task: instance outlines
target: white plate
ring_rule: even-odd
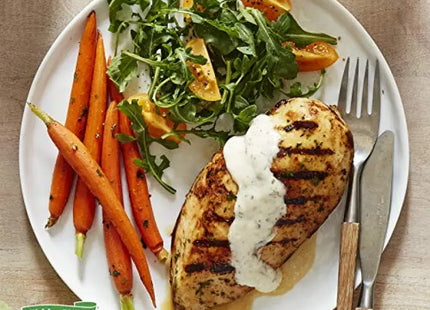
[[[22,123],[19,155],[22,192],[28,216],[35,234],[46,256],[58,274],[76,295],[83,300],[94,301],[104,310],[119,309],[117,295],[109,278],[103,243],[101,219],[98,211],[93,229],[89,232],[82,262],[78,261],[74,253],[74,234],[70,201],[58,224],[47,232],[44,227],[48,214],[47,208],[52,172],[57,151],[47,135],[44,125],[26,107]],[[335,66],[328,70],[324,88],[315,95],[328,104],[336,104],[344,62],[342,58],[349,56],[370,59],[373,66],[376,57],[380,61],[383,93],[381,131],[389,129],[395,132],[395,164],[392,206],[386,244],[391,236],[401,210],[407,186],[409,166],[409,149],[406,123],[401,98],[389,67],[375,43],[354,17],[336,1],[309,0],[305,1],[293,1],[293,13],[303,27],[311,31],[325,32],[340,37],[337,49],[341,57]],[[98,26],[104,36],[107,54],[112,54],[112,36],[107,30],[109,23],[106,0],[97,0],[90,3],[64,30],[49,50],[35,77],[27,100],[37,105],[62,123],[65,119],[80,36],[87,16],[94,9],[97,13]],[[339,226],[344,212],[339,207],[318,232],[316,256],[313,268],[294,288],[283,296],[258,298],[254,304],[254,309],[333,309],[335,305],[337,280]],[[194,139],[191,146],[182,143],[179,150],[171,153],[172,168],[168,169],[167,178],[178,190],[176,196],[169,195],[149,177],[149,183],[155,214],[166,244],[166,249],[170,247],[170,232],[187,192],[195,177],[218,147],[213,142]],[[165,300],[167,292],[167,276],[165,268],[156,262],[152,253],[147,254],[155,286],[156,298],[159,305]],[[147,295],[135,272],[134,301],[137,309],[152,309]]]

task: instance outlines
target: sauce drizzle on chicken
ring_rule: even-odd
[[[272,240],[275,224],[286,212],[284,201],[286,190],[282,182],[275,177],[271,170],[273,160],[279,151],[280,136],[268,115],[259,115],[252,122],[250,127],[244,136],[232,137],[226,144],[223,152],[227,168],[236,183],[239,187],[234,208],[235,218],[230,227],[228,238],[230,242],[230,249],[232,253],[231,264],[235,269],[235,279],[238,284],[253,287],[262,292],[269,292],[275,290],[281,282],[282,274],[261,260],[258,249]]]

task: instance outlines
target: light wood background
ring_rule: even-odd
[[[430,157],[430,102],[430,0],[405,0],[401,1],[383,0],[340,0],[344,5],[357,17],[375,40],[387,59],[400,89],[407,116],[411,149],[411,170],[408,191],[404,208],[391,241],[384,253],[376,288],[375,309],[406,310],[430,309]],[[23,107],[32,79],[43,57],[54,40],[67,24],[90,0],[0,0],[0,210],[0,299],[15,308],[34,303],[62,303],[71,304],[78,299],[59,278],[44,256],[33,234],[26,215],[21,195],[18,168],[18,140]]]

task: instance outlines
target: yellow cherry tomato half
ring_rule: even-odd
[[[193,7],[194,3],[194,1],[192,0],[183,0],[180,2],[180,6],[181,8],[190,9]],[[205,9],[202,5],[198,4],[197,7],[201,12],[205,11]],[[189,16],[188,13],[187,15],[186,13],[185,16],[188,20]]]
[[[174,122],[170,120],[167,116],[169,110],[165,108],[158,108],[159,113],[157,113],[156,107],[154,103],[149,100],[148,94],[142,93],[131,96],[128,100],[138,100],[138,104],[142,106],[142,114],[148,129],[149,134],[153,137],[158,138],[172,130],[174,126]],[[173,141],[178,143],[182,140],[175,136],[170,136],[165,139]],[[175,128],[178,130],[186,130],[186,123],[181,123]]]
[[[308,45],[302,49],[297,48],[292,42],[287,42],[283,44],[290,45],[294,54],[296,55],[296,61],[299,67],[299,70],[304,72],[309,71],[318,71],[326,68],[336,62],[339,57],[335,49],[328,43],[322,41],[318,41]]]
[[[291,5],[290,0],[241,0],[245,7],[251,7],[260,10],[266,17],[268,19],[272,21],[276,20],[282,13],[291,9]]]
[[[204,40],[200,38],[197,38],[190,41],[186,46],[186,48],[192,48],[191,53],[194,55],[198,55],[203,56],[207,60],[206,64],[202,65],[191,62],[187,62],[190,70],[194,76],[194,80],[189,87],[192,92],[200,98],[207,101],[216,101],[221,100],[221,96],[213,67],[205,44]]]
[[[182,0],[181,3],[181,7],[183,8],[190,9],[192,8],[194,3],[193,0]]]
[[[271,5],[275,6],[285,11],[290,11],[291,9],[291,4],[290,0],[267,0],[267,2]]]

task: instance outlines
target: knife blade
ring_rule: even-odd
[[[362,173],[361,184],[361,209],[359,250],[361,263],[362,279],[363,283],[360,303],[360,307],[366,309],[373,309],[373,293],[374,285],[383,249],[388,223],[391,203],[391,199],[393,168],[394,134],[390,131],[385,131],[378,139],[371,155],[367,161]]]

